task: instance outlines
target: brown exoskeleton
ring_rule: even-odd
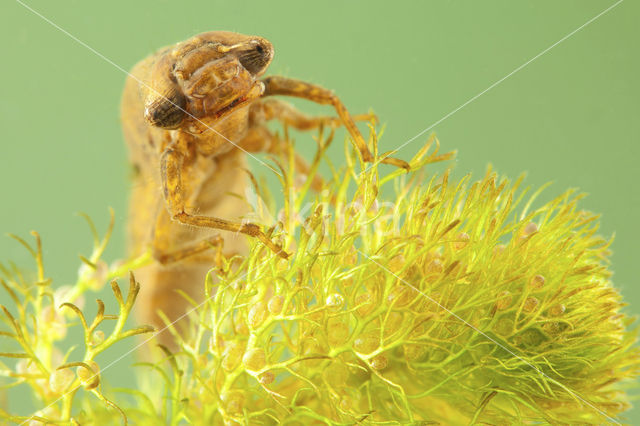
[[[272,44],[263,38],[227,32],[208,32],[161,50],[136,65],[127,80],[122,103],[122,117],[125,137],[136,174],[131,195],[129,219],[129,247],[132,254],[140,254],[151,246],[155,262],[136,273],[142,284],[138,311],[143,322],[163,325],[155,313],[160,308],[172,322],[185,312],[186,302],[174,290],[181,289],[196,300],[202,299],[202,281],[216,256],[209,249],[216,245],[221,256],[223,242],[225,253],[244,253],[246,249],[241,233],[257,238],[273,251],[286,258],[286,252],[271,240],[257,224],[241,222],[248,209],[245,203],[230,194],[242,194],[246,183],[245,152],[278,152],[282,143],[265,126],[266,121],[276,119],[297,129],[311,129],[326,125],[345,125],[364,161],[371,162],[373,157],[352,118],[338,97],[328,90],[313,84],[278,76],[259,79],[273,59]],[[270,97],[274,95],[294,96],[333,106],[339,117],[308,117],[282,101]],[[404,161],[386,157],[382,162],[408,168]]]

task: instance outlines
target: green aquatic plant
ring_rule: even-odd
[[[3,376],[14,379],[4,387],[9,388],[25,384],[30,387],[36,400],[42,405],[42,409],[31,415],[21,416],[0,408],[0,417],[20,424],[30,422],[37,424],[63,423],[71,420],[76,395],[81,388],[88,391],[100,401],[115,409],[126,419],[125,413],[102,393],[100,368],[95,361],[96,357],[117,342],[132,336],[153,332],[153,327],[141,326],[125,330],[125,326],[134,304],[139,288],[131,273],[129,292],[125,299],[117,282],[112,280],[111,286],[118,308],[118,313],[114,315],[105,314],[105,303],[97,298],[97,313],[90,323],[81,308],[84,304],[84,294],[87,290],[101,288],[104,282],[123,275],[129,270],[144,262],[143,258],[109,268],[101,259],[114,226],[114,214],[111,210],[111,220],[106,235],[101,240],[89,216],[84,216],[87,220],[94,237],[94,247],[90,257],[80,256],[83,262],[75,285],[54,289],[50,278],[45,277],[42,247],[39,234],[32,232],[36,244],[35,248],[18,236],[10,235],[26,248],[35,260],[37,271],[33,280],[28,280],[22,272],[12,264],[9,268],[0,263],[0,283],[12,302],[10,306],[1,305],[2,313],[1,318],[5,326],[0,335],[11,341],[14,350],[0,353],[1,357],[19,360],[12,365],[0,364]],[[82,329],[84,350],[78,350],[66,340],[68,329],[78,324],[68,322],[74,316]],[[112,327],[106,326],[107,334],[104,330],[107,322],[114,322]]]
[[[368,167],[346,148],[347,168],[333,173],[321,193],[311,191],[311,180],[323,158],[331,136],[321,141],[308,178],[298,179],[292,150],[275,160],[282,172],[283,208],[271,213],[280,220],[270,232],[293,256],[285,261],[254,240],[248,256],[226,259],[206,276],[204,303],[193,302],[191,334],[174,333],[178,350],[161,347],[151,359],[137,366],[140,389],[113,389],[107,400],[99,385],[106,377],[92,361],[92,354],[129,335],[149,332],[149,328],[135,328],[127,332],[117,326],[109,336],[97,338],[79,308],[49,304],[50,285],[39,272],[38,282],[25,284],[5,267],[3,285],[12,296],[14,314],[4,308],[6,330],[1,334],[20,343],[22,350],[1,355],[26,359],[21,368],[3,365],[5,375],[30,384],[37,398],[47,407],[30,420],[103,424],[119,417],[136,424],[403,424],[511,424],[515,423],[592,424],[623,421],[622,414],[629,406],[625,389],[638,375],[640,360],[632,320],[621,313],[622,299],[610,281],[608,241],[596,235],[598,217],[577,207],[582,196],[571,190],[536,208],[537,191],[529,195],[520,178],[512,182],[490,170],[477,182],[466,176],[452,183],[448,172],[427,177],[424,166],[451,158],[453,154],[438,155],[435,137],[411,160],[412,173],[395,170],[383,176],[376,165]],[[85,354],[68,351],[57,364],[50,361],[55,338],[43,339],[41,316],[47,308],[52,316],[46,327],[65,330],[64,310],[74,312],[84,330]],[[145,261],[144,257],[115,268],[100,267],[99,256],[87,259],[75,295],[85,292],[91,280],[106,281]],[[131,310],[137,286],[134,278],[126,302],[115,284],[114,293],[120,310],[117,321],[123,324]],[[83,387],[98,397],[80,402],[74,411],[72,386]],[[396,197],[384,200],[379,194],[384,186],[394,186]],[[73,378],[68,367],[80,366]],[[26,421],[3,412],[4,418]],[[374,131],[370,146],[377,148]]]

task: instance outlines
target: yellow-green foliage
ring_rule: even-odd
[[[36,400],[41,403],[41,409],[28,416],[21,416],[6,407],[0,408],[0,417],[21,424],[67,424],[73,416],[74,401],[78,390],[84,389],[94,395],[99,401],[117,410],[124,420],[125,414],[103,394],[100,366],[93,359],[117,342],[126,338],[154,331],[152,327],[142,326],[125,330],[125,326],[132,309],[139,290],[139,285],[130,273],[130,290],[125,298],[116,280],[111,283],[113,293],[118,310],[116,315],[105,314],[105,305],[100,298],[96,300],[98,308],[95,317],[89,321],[85,316],[81,308],[84,303],[83,295],[88,289],[101,287],[105,281],[126,274],[127,270],[145,261],[146,256],[120,266],[109,268],[100,260],[112,231],[114,215],[111,210],[111,222],[105,236],[101,241],[91,220],[86,216],[94,237],[94,250],[89,258],[81,256],[83,262],[78,279],[74,286],[53,289],[51,279],[45,277],[40,237],[36,232],[32,232],[37,244],[35,248],[19,237],[11,235],[29,251],[34,258],[37,268],[34,280],[29,281],[14,264],[10,268],[0,263],[0,283],[12,302],[10,306],[1,306],[2,312],[1,319],[5,326],[0,335],[9,340],[12,351],[0,353],[2,357],[19,360],[9,365],[0,363],[1,375],[13,379],[2,387],[10,389],[25,383],[29,385]],[[83,348],[79,349],[65,340],[68,330],[74,325],[82,326]],[[113,325],[106,335],[103,330],[110,321]],[[71,317],[77,324],[68,322]]]
[[[596,236],[597,217],[576,207],[580,196],[569,191],[537,209],[519,180],[512,183],[490,171],[477,183],[468,176],[451,184],[448,173],[426,179],[418,170],[426,164],[451,157],[430,154],[428,145],[412,160],[413,173],[396,170],[382,177],[375,166],[356,174],[358,158],[347,152],[348,168],[334,177],[319,195],[309,191],[310,182],[298,185],[292,153],[284,159],[282,184],[286,194],[279,230],[273,233],[293,256],[285,261],[254,240],[249,257],[229,259],[206,278],[206,301],[191,312],[194,322],[192,336],[176,335],[181,349],[172,354],[164,347],[155,363],[138,369],[142,382],[154,383],[158,394],[130,391],[139,401],[129,409],[126,398],[110,396],[134,424],[176,424],[185,420],[192,424],[330,424],[377,423],[508,424],[528,422],[598,424],[621,421],[620,415],[628,406],[623,386],[638,375],[639,359],[630,319],[620,313],[622,303],[607,270],[608,241]],[[66,413],[84,424],[117,413],[96,398],[79,410]],[[384,202],[377,196],[380,186],[394,185],[397,198]],[[311,170],[317,168],[326,146],[322,144]],[[52,371],[49,365],[38,374],[45,375]]]

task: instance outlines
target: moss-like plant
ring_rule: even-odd
[[[597,236],[597,216],[577,208],[581,196],[569,191],[539,207],[534,207],[536,194],[521,188],[522,178],[512,182],[490,171],[476,183],[468,176],[452,184],[447,173],[426,178],[423,167],[452,157],[431,152],[435,137],[411,160],[412,173],[396,170],[381,176],[377,166],[368,167],[346,148],[347,169],[336,171],[321,193],[310,191],[312,178],[323,158],[327,143],[323,138],[307,179],[298,179],[292,150],[279,159],[285,198],[283,207],[273,214],[281,220],[273,234],[293,256],[285,261],[254,240],[248,256],[226,259],[206,276],[204,303],[193,303],[191,335],[175,334],[178,351],[160,350],[151,362],[141,364],[137,375],[151,389],[124,390],[138,400],[133,406],[127,398],[104,397],[99,390],[100,375],[92,357],[116,340],[150,330],[139,327],[125,333],[120,325],[129,315],[137,287],[134,278],[126,302],[116,285],[113,290],[120,308],[117,325],[110,337],[95,341],[95,321],[89,325],[76,305],[62,304],[77,315],[85,332],[85,355],[79,358],[66,354],[58,363],[51,361],[54,338],[43,337],[42,322],[32,321],[48,309],[53,318],[63,318],[50,293],[49,284],[40,273],[36,284],[23,285],[15,277],[3,283],[15,303],[16,316],[4,309],[8,330],[2,334],[20,343],[22,350],[2,355],[26,359],[21,371],[4,365],[5,374],[30,383],[46,409],[31,420],[105,424],[121,416],[136,424],[408,424],[511,424],[515,423],[596,424],[621,421],[620,414],[629,407],[624,389],[638,375],[640,360],[630,319],[621,313],[621,296],[611,284],[607,261],[609,242]],[[82,385],[98,396],[73,411],[74,391]],[[393,185],[396,199],[381,201],[380,188]],[[118,275],[145,259],[109,271],[105,278]],[[87,258],[85,271],[99,270],[98,257]],[[64,329],[67,323],[57,319],[44,325]],[[84,289],[95,274],[82,277],[77,285]],[[109,319],[101,301],[97,321]],[[71,366],[79,366],[77,377],[69,373]]]

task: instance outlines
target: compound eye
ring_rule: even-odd
[[[244,68],[252,74],[255,75],[259,75],[264,72],[271,61],[273,56],[273,47],[265,40],[255,40],[248,48],[239,52],[238,59]]]
[[[166,129],[175,129],[181,125],[186,115],[185,109],[186,105],[186,98],[180,93],[176,91],[164,97],[159,94],[153,94],[148,97],[145,103],[145,109],[144,114],[145,118],[151,125]]]

